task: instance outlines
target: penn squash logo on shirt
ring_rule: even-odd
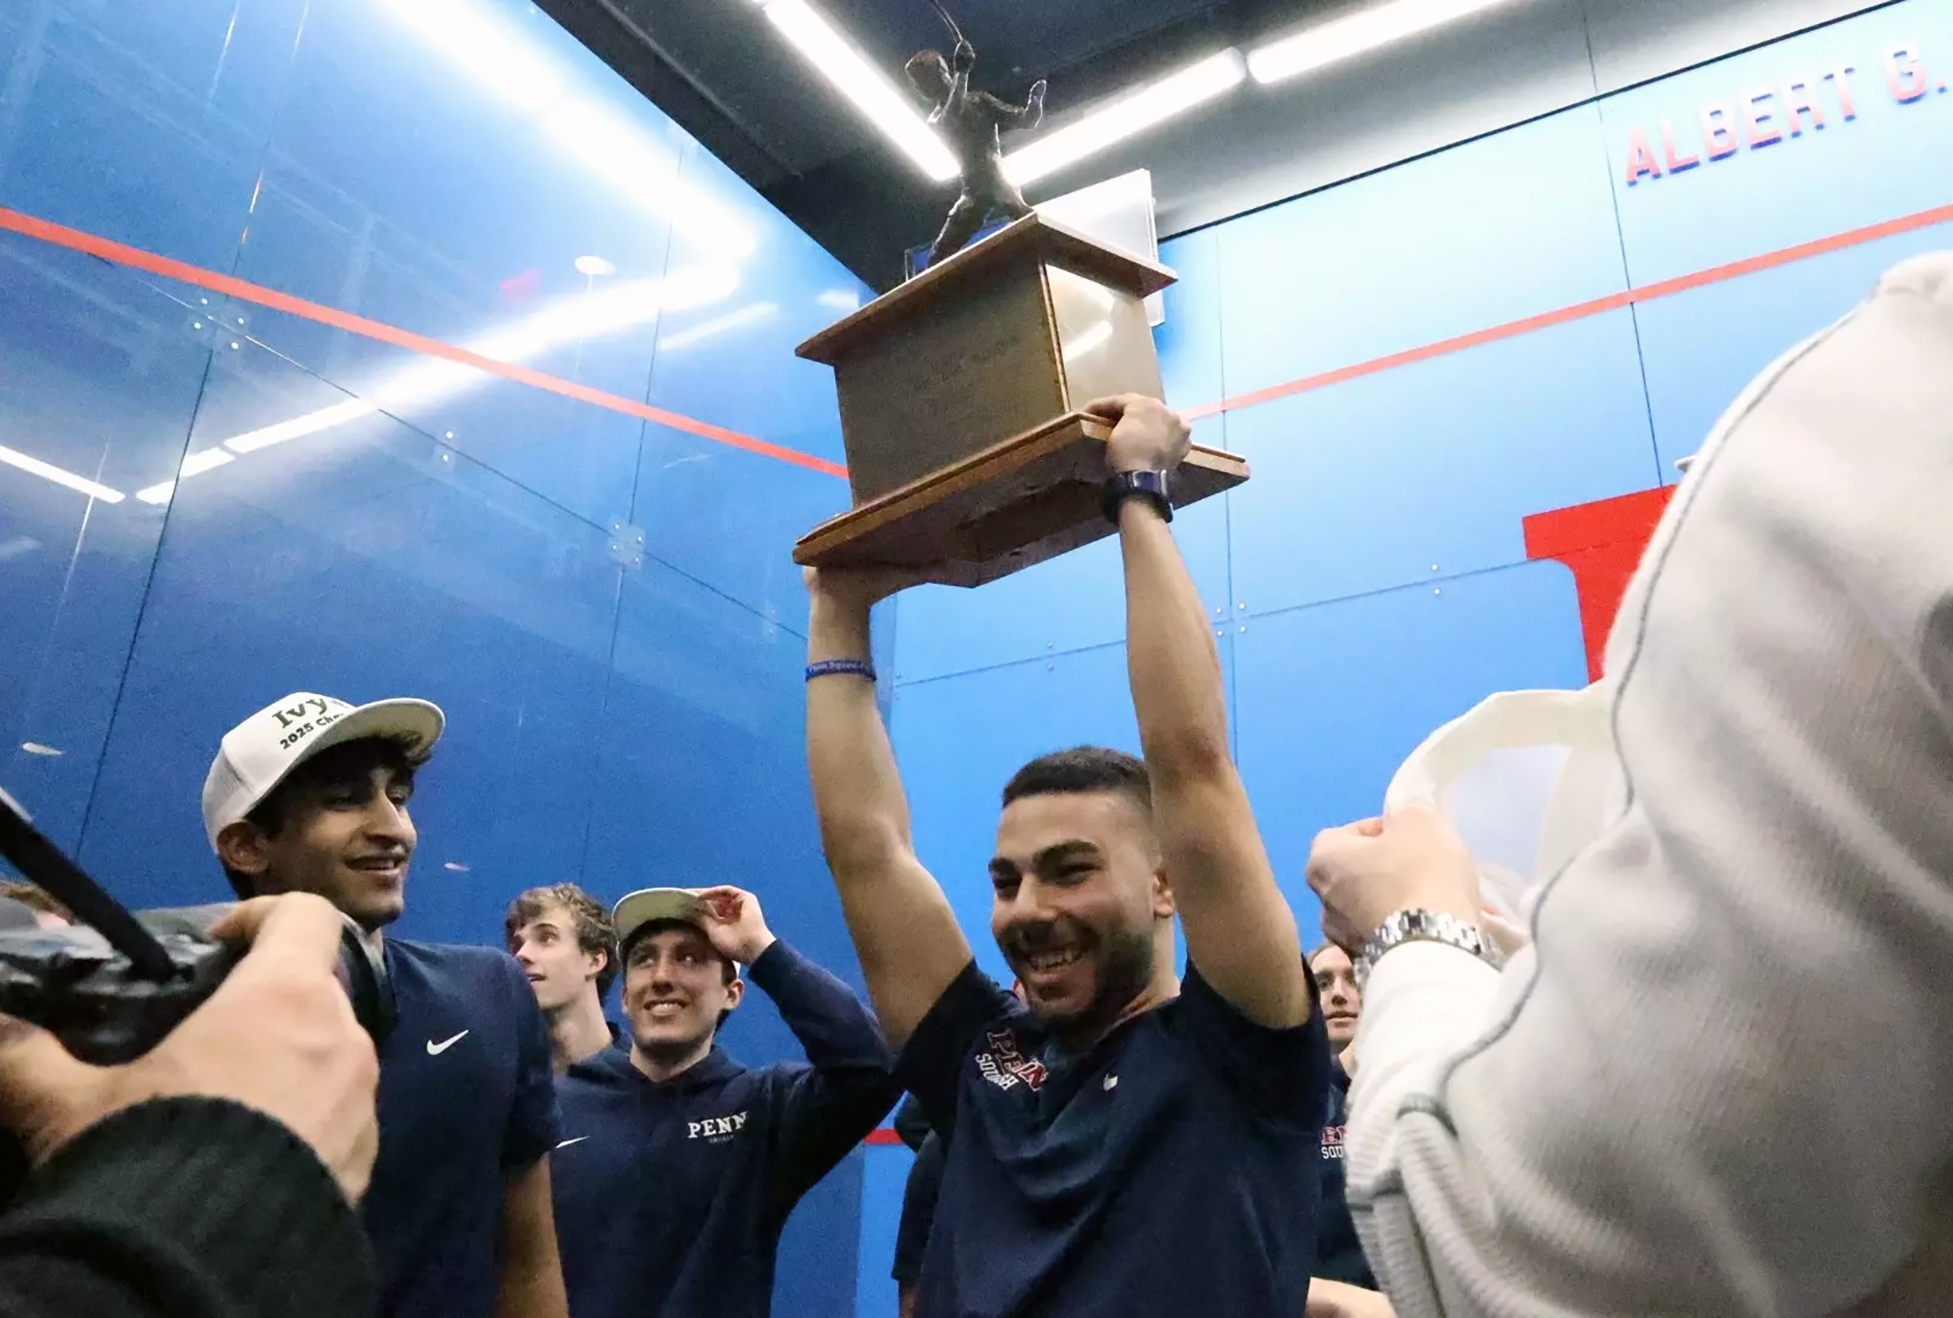
[[[1345,1155],[1345,1125],[1323,1125],[1321,1139],[1321,1156],[1325,1159],[1342,1160]]]
[[[1050,1075],[1043,1063],[1023,1056],[1012,1031],[1001,1029],[988,1032],[987,1039],[992,1051],[978,1054],[975,1061],[986,1079],[1007,1091],[1020,1083],[1034,1093]]]
[[[747,1119],[747,1112],[741,1111],[722,1117],[712,1117],[687,1122],[688,1133],[687,1138],[691,1140],[702,1139],[710,1143],[723,1143],[729,1140],[742,1129]]]

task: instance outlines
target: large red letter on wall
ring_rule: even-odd
[[[1671,485],[1528,516],[1522,520],[1528,560],[1554,559],[1570,567],[1575,581],[1590,681],[1599,679],[1607,637],[1625,589],[1676,486]]]
[[[1924,68],[1917,53],[1909,48],[1901,47],[1888,58],[1888,78],[1895,99],[1903,104],[1915,101],[1924,96],[1927,90],[1927,80]]]
[[[1649,144],[1642,130],[1637,127],[1631,130],[1626,182],[1632,187],[1644,177],[1659,178],[1662,172],[1656,161]]]
[[[1734,154],[1740,145],[1731,109],[1726,105],[1714,105],[1705,109],[1702,115],[1703,135],[1708,157],[1712,161],[1724,159]]]

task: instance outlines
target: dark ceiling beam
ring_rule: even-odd
[[[537,6],[568,31],[736,173],[759,189],[791,172],[763,143],[760,135],[636,23],[609,0],[534,0]]]

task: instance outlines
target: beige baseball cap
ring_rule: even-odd
[[[356,706],[339,699],[300,691],[261,709],[226,733],[208,773],[201,798],[207,837],[214,850],[222,828],[245,817],[301,763],[332,746],[370,736],[397,737],[408,743],[410,757],[425,758],[443,733],[445,720],[442,710],[431,702],[409,698],[388,699]]]
[[[705,928],[705,906],[696,894],[684,889],[669,887],[639,889],[618,900],[611,913],[619,948],[623,947],[637,930],[651,922],[677,921]]]

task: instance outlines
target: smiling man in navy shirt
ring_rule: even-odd
[[[358,923],[381,950],[397,1012],[397,1026],[379,1050],[379,1154],[361,1210],[379,1264],[382,1318],[566,1318],[551,1208],[547,1154],[557,1138],[549,1043],[534,995],[517,963],[497,949],[414,942],[381,934],[404,910],[404,886],[417,835],[408,812],[417,774],[445,726],[441,710],[426,701],[396,698],[362,706],[300,692],[259,711],[226,734],[203,788],[206,833],[239,897],[293,891],[321,894]]]
[[[1103,504],[1118,528],[1124,561],[1130,685],[1145,759],[1089,747],[1029,763],[1007,785],[991,868],[993,934],[1027,999],[1020,1003],[979,972],[945,895],[914,854],[898,770],[877,707],[870,658],[869,605],[905,583],[896,573],[809,572],[808,756],[824,843],[881,1023],[899,1053],[898,1076],[923,1103],[948,1152],[915,1309],[920,1318],[1002,1318],[1006,1316],[1299,1318],[1304,1312],[1316,1234],[1317,1164],[1329,1055],[1291,911],[1277,885],[1229,750],[1222,677],[1205,611],[1170,536],[1167,485],[1189,446],[1186,423],[1158,402],[1132,395],[1091,405],[1113,423]],[[1174,981],[1174,913],[1188,940],[1189,970]]]
[[[646,889],[621,899],[613,916],[621,952],[630,1049],[604,1048],[572,1066],[559,1082],[563,1140],[555,1155],[555,1204],[565,1277],[575,1318],[760,1318],[770,1310],[778,1236],[794,1204],[885,1117],[898,1095],[887,1050],[871,1014],[847,987],[772,935],[755,896],[730,886],[699,891]],[[716,1044],[716,1032],[745,996],[739,966],[770,996],[809,1060],[747,1070]]]

